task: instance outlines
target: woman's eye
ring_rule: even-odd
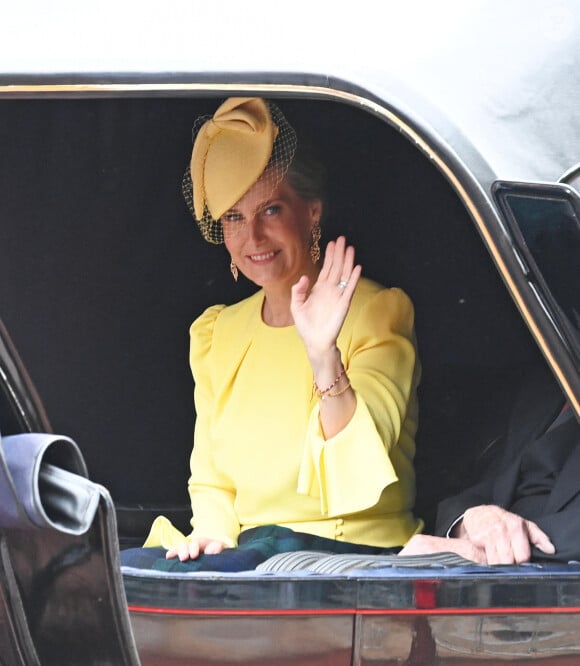
[[[264,209],[264,214],[268,216],[272,216],[277,215],[281,212],[281,206],[278,204],[272,204]]]

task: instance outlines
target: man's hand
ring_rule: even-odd
[[[487,564],[486,556],[484,550],[476,546],[467,539],[438,537],[429,535],[419,534],[412,537],[402,550],[398,554],[399,556],[414,555],[421,555],[444,552],[449,552],[454,553],[464,558],[480,564]]]
[[[166,556],[167,559],[178,557],[180,561],[185,561],[191,559],[197,559],[201,553],[210,554],[219,554],[228,546],[222,542],[204,537],[192,538],[180,544],[176,547],[167,551]]]
[[[518,564],[530,561],[532,545],[547,554],[555,554],[555,548],[546,534],[533,522],[525,519],[498,506],[492,505],[481,505],[468,509],[465,513],[462,520],[454,529],[453,536],[468,540],[476,547],[483,550],[488,564]]]

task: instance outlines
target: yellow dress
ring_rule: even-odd
[[[241,530],[271,523],[329,538],[382,547],[402,545],[423,526],[412,514],[415,492],[413,462],[418,409],[416,391],[420,373],[414,334],[414,312],[410,299],[399,289],[387,289],[361,278],[338,340],[341,357],[357,399],[355,414],[344,430],[325,441],[319,423],[318,399],[312,395],[312,372],[301,340],[294,326],[276,328],[265,325],[260,314],[264,296],[262,291],[232,306],[210,306],[191,326],[190,362],[195,382],[196,423],[189,487],[193,513],[192,524],[196,533],[234,545]],[[144,546],[162,545],[169,549],[185,538],[163,517],[158,517]]]

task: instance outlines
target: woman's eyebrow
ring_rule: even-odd
[[[223,216],[228,215],[233,213],[236,214],[241,214],[239,210],[235,207],[232,207],[224,212]]]
[[[275,203],[282,203],[282,200],[283,201],[281,197],[277,197],[275,198],[271,198],[263,201],[255,205],[254,212],[265,209]]]

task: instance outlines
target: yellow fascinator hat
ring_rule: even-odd
[[[191,161],[183,180],[183,191],[186,202],[205,239],[213,243],[223,243],[223,230],[220,220],[221,216],[239,201],[272,164],[277,168],[272,170],[271,185],[273,190],[284,176],[292,160],[296,147],[296,134],[276,105],[259,98],[233,97],[223,102],[211,117],[205,116],[198,118],[193,128],[194,142]]]

